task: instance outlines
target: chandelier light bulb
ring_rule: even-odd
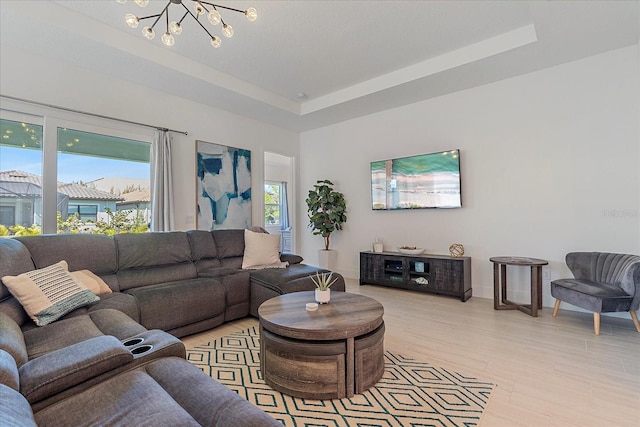
[[[221,17],[220,13],[216,10],[215,9],[211,9],[208,13],[207,17],[208,17],[209,22],[213,25],[218,25],[221,21]]]
[[[153,29],[151,27],[147,26],[145,26],[142,31],[143,36],[149,40],[151,40],[155,37],[155,33]]]
[[[244,12],[249,22],[254,22],[257,20],[258,14],[257,16],[257,11],[255,8],[251,7]]]
[[[137,16],[131,13],[127,13],[125,16],[125,21],[129,27],[133,28],[137,28],[139,23],[139,20]]]
[[[232,25],[224,24],[222,31],[222,33],[225,37],[230,38],[233,36],[234,32],[233,28],[230,26]]]
[[[210,36],[210,43],[215,49],[222,46],[221,38],[230,38],[234,36],[234,28],[223,20],[221,14],[217,9],[222,8],[245,15],[249,22],[255,22],[258,18],[258,11],[253,7],[249,7],[245,10],[209,3],[213,0],[191,0],[195,11],[191,12],[189,8],[186,9],[185,0],[164,0],[167,4],[159,13],[140,17],[133,13],[126,13],[124,18],[127,25],[131,28],[139,28],[142,21],[150,24],[141,29],[143,36],[148,40],[153,40],[155,36],[154,28],[159,21],[163,20],[161,26],[164,30],[166,21],[166,32],[159,32],[161,41],[165,46],[175,46],[176,36],[183,34],[182,22],[190,15],[196,22]],[[209,22],[213,25],[222,24],[221,37],[213,36],[200,19],[201,15],[206,15]],[[155,7],[161,1],[139,0],[131,0],[140,7],[145,7],[151,4]],[[170,15],[175,17],[172,6],[178,6],[182,8],[181,19],[170,21]],[[125,4],[129,0],[115,0],[120,4]],[[156,18],[152,22],[147,19]]]
[[[168,32],[167,32],[162,35],[161,40],[163,44],[169,47],[173,46],[175,43],[175,39],[173,35],[172,35]]]
[[[181,34],[183,29],[182,28],[181,24],[175,21],[172,21],[169,25],[169,29],[171,32],[172,33],[176,35],[180,35]]]

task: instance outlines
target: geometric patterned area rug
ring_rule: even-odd
[[[495,385],[445,369],[435,367],[427,363],[407,358],[389,351],[385,351],[385,375],[376,385],[363,393],[350,398],[327,400],[313,400],[292,397],[271,389],[262,379],[260,371],[258,326],[244,331],[225,336],[212,342],[187,349],[187,359],[213,378],[239,394],[287,426],[301,427],[342,426],[413,426],[477,426]]]

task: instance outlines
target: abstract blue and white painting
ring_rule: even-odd
[[[197,229],[202,230],[249,228],[251,224],[251,155],[250,150],[209,143],[202,141],[196,141],[196,166],[197,176],[196,180],[197,196]]]

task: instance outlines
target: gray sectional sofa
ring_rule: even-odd
[[[257,309],[262,302],[276,295],[314,288],[310,275],[327,270],[302,264],[299,256],[283,253],[280,260],[289,262],[288,268],[243,270],[244,230],[191,231],[121,235],[111,237],[99,235],[44,235],[0,239],[0,277],[16,276],[66,261],[69,271],[88,270],[104,281],[112,292],[99,295],[98,302],[74,310],[50,324],[38,327],[3,283],[0,289],[0,397],[0,423],[11,414],[5,403],[14,402],[10,408],[29,408],[25,418],[46,426],[58,418],[68,420],[57,425],[80,425],[100,423],[94,419],[73,416],[73,411],[83,411],[83,404],[99,398],[102,392],[116,393],[116,398],[147,393],[146,400],[152,400],[182,407],[185,425],[272,425],[274,420],[202,373],[193,373],[193,366],[184,360],[185,349],[179,338],[216,327],[225,322],[257,314]],[[105,405],[100,415],[106,424],[140,425],[137,421],[157,425],[177,425],[159,411],[154,418],[144,410],[128,413],[127,405]],[[339,275],[332,289],[344,291],[344,279]],[[184,387],[185,376],[191,378],[193,387]]]

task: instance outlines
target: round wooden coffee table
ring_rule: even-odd
[[[264,302],[258,309],[260,324],[261,372],[266,383],[276,390],[293,396],[314,399],[328,399],[350,397],[367,389],[376,383],[384,374],[384,337],[383,306],[375,300],[365,296],[343,292],[332,292],[330,303],[320,305],[316,311],[306,311],[306,303],[314,302],[314,292],[297,292],[276,297]]]

